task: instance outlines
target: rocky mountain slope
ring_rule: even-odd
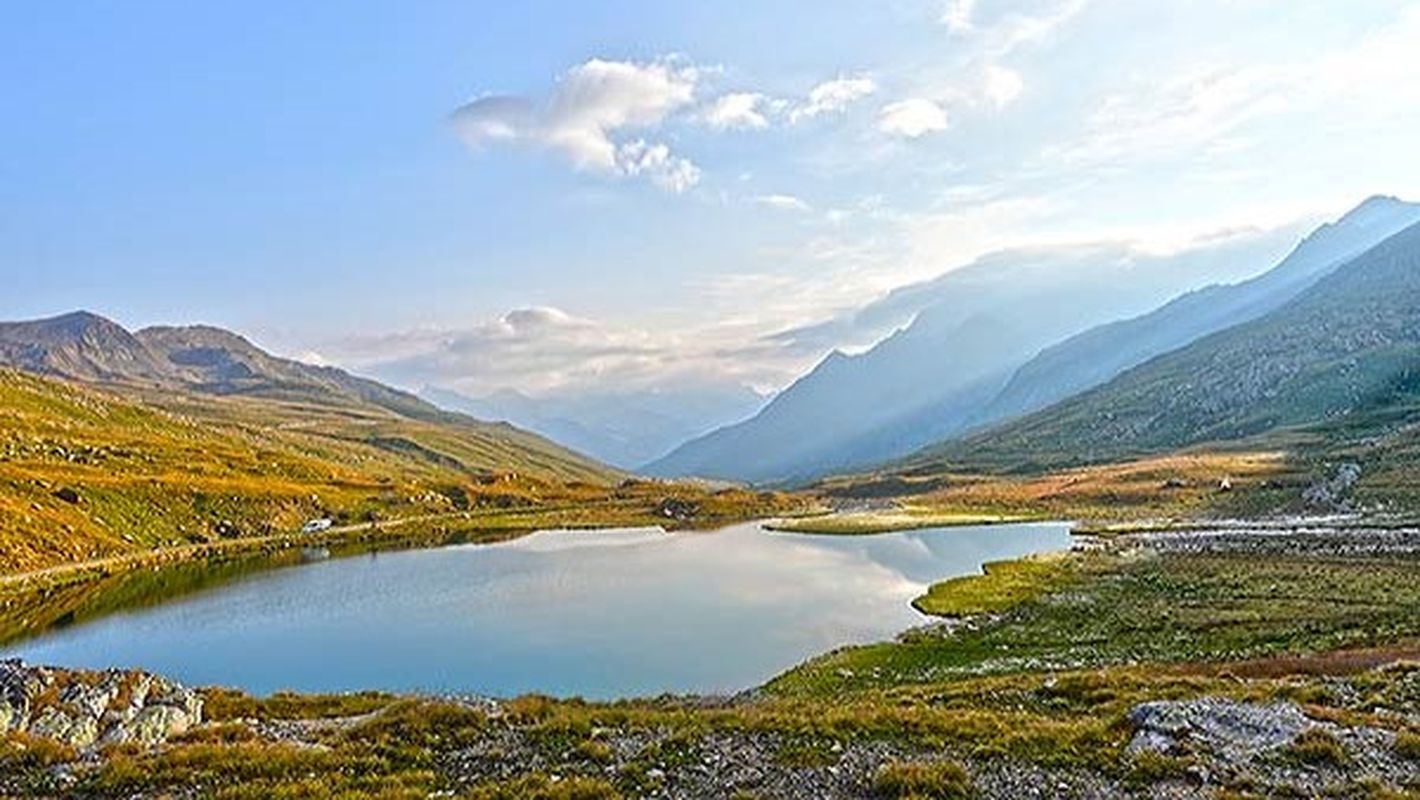
[[[1276,267],[1257,277],[1239,284],[1210,286],[1182,296],[1145,315],[1099,326],[1045,349],[1015,372],[1000,393],[976,419],[976,424],[1013,417],[1039,409],[1101,383],[1154,356],[1180,347],[1209,333],[1256,318],[1279,307],[1343,263],[1420,220],[1420,204],[1406,203],[1392,197],[1372,197],[1333,223],[1324,225],[1306,238]]]
[[[1218,332],[1131,369],[1106,384],[1028,416],[929,450],[908,461],[911,469],[943,469],[966,466],[1002,469],[1043,468],[1120,459],[1210,442],[1230,441],[1306,426],[1316,434],[1377,443],[1408,435],[1420,389],[1420,225],[1413,225],[1347,263],[1280,308],[1257,319]]]

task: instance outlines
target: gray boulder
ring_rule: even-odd
[[[1319,725],[1304,714],[1298,706],[1290,703],[1252,704],[1217,698],[1200,698],[1186,701],[1163,701],[1144,703],[1131,710],[1128,718],[1137,730],[1126,751],[1131,753],[1152,752],[1169,753],[1201,748],[1232,760],[1246,760],[1265,752],[1273,751],[1291,744],[1302,732]]]

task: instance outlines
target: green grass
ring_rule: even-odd
[[[1399,644],[1420,640],[1420,564],[1412,560],[1335,560],[1271,557],[1265,560],[1228,556],[1184,556],[1124,557],[1102,553],[1075,553],[1060,563],[1074,574],[1049,578],[1066,583],[1056,591],[1036,594],[1040,584],[1022,580],[1021,602],[999,621],[946,636],[929,633],[905,636],[903,641],[843,649],[811,661],[771,682],[769,690],[785,695],[825,697],[848,692],[927,684],[972,675],[1046,669],[1068,669],[1142,662],[1182,663],[1204,660],[1226,660]],[[943,600],[970,609],[993,601],[990,577],[977,583],[989,589]]]
[[[1410,760],[1420,762],[1420,732],[1407,730],[1398,733],[1394,744],[1394,749],[1397,755]]]
[[[953,578],[933,585],[926,594],[913,601],[914,607],[926,614],[955,617],[1002,612],[1067,586],[1079,576],[1066,557],[1051,555],[984,564],[982,575]]]

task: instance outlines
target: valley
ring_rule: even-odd
[[[238,335],[205,326],[129,331],[91,313],[0,326],[0,567],[0,639],[10,660],[0,662],[0,793],[62,797],[465,797],[469,798],[760,797],[1405,797],[1420,789],[1420,627],[1413,379],[1420,244],[1410,205],[1379,198],[1321,229],[1257,281],[1190,294],[1076,340],[1062,326],[1035,358],[960,340],[984,365],[945,399],[879,425],[913,433],[888,449],[800,471],[762,458],[757,428],[785,414],[810,450],[847,430],[828,418],[786,411],[806,389],[786,390],[738,434],[737,457],[759,483],[729,483],[720,472],[659,479],[612,467],[512,425],[480,421],[371,380],[270,355]],[[1136,343],[1057,401],[1018,388],[1115,335]],[[854,401],[889,411],[883,398],[919,392],[934,380],[921,374]],[[862,369],[881,355],[836,362],[806,386]],[[923,327],[878,352],[933,351]],[[1028,396],[999,418],[988,404]],[[1158,339],[1117,332],[1141,325]]]

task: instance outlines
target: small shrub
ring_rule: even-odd
[[[1136,787],[1147,787],[1160,782],[1179,778],[1187,774],[1187,769],[1193,763],[1188,759],[1148,751],[1139,753],[1131,758],[1126,779],[1129,784]]]
[[[551,716],[555,709],[555,702],[552,698],[542,695],[530,694],[514,698],[504,703],[503,708],[505,714],[511,719],[518,723],[529,724],[540,722]]]
[[[897,762],[885,765],[877,771],[873,783],[874,791],[882,797],[899,799],[918,798],[925,800],[958,800],[972,796],[971,779],[963,767],[951,762]]]
[[[1299,763],[1319,766],[1324,765],[1342,766],[1349,761],[1349,756],[1343,744],[1332,733],[1320,728],[1311,728],[1300,734],[1285,751],[1289,757]]]
[[[9,769],[15,770],[43,768],[76,760],[79,756],[73,748],[51,739],[17,732],[0,735],[0,770]]]
[[[614,758],[614,752],[611,746],[604,742],[593,739],[587,739],[580,743],[575,750],[576,754],[586,760],[603,764],[610,763]]]
[[[622,796],[613,785],[601,779],[580,777],[572,777],[556,780],[540,775],[532,775],[512,781],[478,786],[466,795],[467,800],[619,800]]]
[[[1404,758],[1415,761],[1420,761],[1420,732],[1406,730],[1399,732],[1395,739],[1393,747],[1396,754]]]
[[[837,763],[840,755],[831,741],[815,738],[795,738],[783,743],[776,753],[776,761],[781,764],[797,768],[805,768],[830,766]]]

